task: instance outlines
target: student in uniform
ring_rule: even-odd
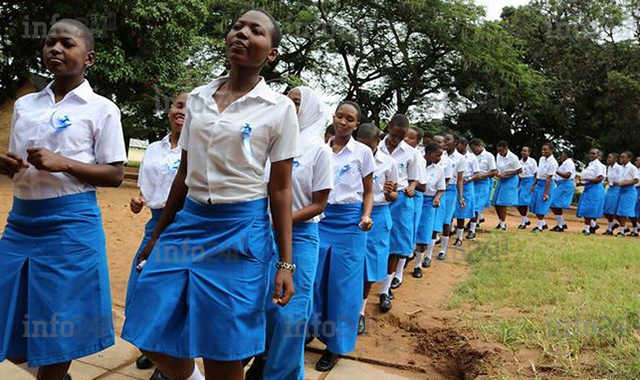
[[[498,172],[496,176],[498,183],[493,196],[492,202],[495,207],[500,222],[495,229],[506,231],[506,223],[507,207],[517,206],[518,202],[518,176],[522,171],[522,167],[516,155],[509,150],[507,141],[499,141],[497,144],[497,168]]]
[[[438,143],[443,151],[438,164],[444,171],[446,189],[442,194],[440,198],[440,207],[436,208],[435,215],[434,225],[431,242],[427,247],[426,255],[423,261],[423,268],[429,268],[431,264],[432,255],[436,244],[438,244],[438,233],[442,233],[446,214],[448,209],[453,210],[455,207],[456,194],[451,195],[451,193],[457,191],[455,185],[450,189],[449,185],[452,183],[453,171],[451,160],[445,155],[446,151],[444,151],[444,136],[440,135],[434,135],[433,142]],[[449,198],[453,197],[453,201],[449,203]]]
[[[606,166],[599,160],[600,150],[592,148],[589,153],[590,162],[585,170],[581,173],[580,178],[581,182],[585,184],[585,189],[581,196],[578,206],[576,217],[585,219],[585,225],[582,234],[587,235],[595,233],[598,219],[603,215],[605,193],[603,181],[606,176]]]
[[[556,217],[557,225],[550,231],[559,232],[564,232],[567,228],[567,227],[563,214],[563,209],[570,207],[575,193],[575,182],[576,168],[572,158],[574,154],[569,150],[562,151],[561,158],[562,163],[558,168],[554,178],[556,186],[551,202],[551,210]]]
[[[296,272],[293,278],[296,292],[286,307],[280,307],[270,302],[265,305],[267,318],[266,353],[255,358],[251,367],[247,373],[245,379],[295,379],[304,380],[304,355],[305,337],[312,307],[313,291],[319,252],[319,242],[318,223],[322,217],[333,183],[332,151],[324,142],[323,136],[326,123],[326,108],[318,94],[308,87],[295,87],[287,96],[295,103],[300,131],[300,148],[302,155],[294,159],[292,175],[293,207],[293,262],[296,267]],[[271,268],[271,277],[275,276],[276,257],[273,257]]]
[[[358,331],[358,335],[362,335],[366,330],[365,308],[372,285],[377,282],[384,281],[387,277],[387,271],[389,256],[389,246],[392,221],[389,204],[397,200],[398,196],[397,184],[398,178],[398,171],[395,159],[378,149],[381,131],[372,124],[367,123],[360,126],[357,132],[357,140],[372,149],[375,161],[375,170],[373,176],[374,205],[372,213],[373,227],[367,234],[367,240],[365,258],[365,278],[363,300],[360,312]]]
[[[421,133],[422,145],[419,149],[420,152],[423,157],[425,154],[426,146],[430,144],[434,140],[435,136],[433,132],[427,131],[423,131],[422,129],[418,128],[418,129]]]
[[[333,125],[333,124],[330,125],[325,128],[324,139],[325,143],[328,143],[330,139],[334,136],[335,136],[335,131]]]
[[[478,162],[474,154],[467,150],[468,144],[466,138],[460,138],[457,148],[458,152],[465,157],[464,184],[464,188],[463,193],[464,203],[458,202],[454,216],[457,220],[456,239],[453,246],[461,246],[463,241],[464,225],[465,219],[470,219],[470,232],[474,233],[469,235],[471,239],[475,238],[476,219],[475,210],[475,189],[474,182],[478,179],[479,173],[479,169]]]
[[[452,226],[454,214],[459,207],[464,208],[466,205],[464,176],[467,165],[465,156],[458,152],[457,148],[460,138],[454,134],[447,134],[445,137],[445,151],[442,157],[447,157],[451,162],[451,170],[452,178],[447,187],[445,195],[447,201],[441,242],[441,250],[437,258],[439,260],[445,260],[450,236],[452,232]]]
[[[138,185],[140,192],[138,196],[132,198],[130,202],[130,210],[135,214],[139,214],[145,206],[149,208],[152,218],[146,223],[144,236],[133,260],[127,288],[127,295],[125,303],[125,314],[139,274],[136,269],[138,253],[147,245],[160,216],[179,166],[182,150],[178,145],[180,134],[184,121],[184,115],[188,93],[180,93],[172,102],[167,115],[169,121],[170,133],[161,140],[150,144],[146,150],[139,169]],[[136,361],[137,369],[148,369],[153,367],[153,362],[142,354]],[[157,368],[151,379],[162,378],[161,372]]]
[[[90,30],[77,20],[62,19],[52,26],[44,42],[43,60],[46,67],[53,75],[53,81],[42,91],[26,95],[17,100],[14,107],[8,153],[0,156],[0,173],[13,179],[13,205],[0,244],[0,322],[0,361],[7,359],[40,380],[58,380],[71,378],[67,374],[72,360],[101,351],[114,344],[114,336],[105,239],[100,210],[96,200],[96,187],[118,187],[123,180],[126,155],[119,109],[113,102],[95,93],[85,78],[85,71],[95,63],[94,40]]]
[[[634,228],[633,232],[629,234],[629,236],[638,237],[640,233],[640,180],[635,186],[637,193],[637,199],[635,209],[635,214],[636,214],[635,218],[632,218],[632,223]],[[640,174],[640,155],[635,160],[635,166]]]
[[[541,232],[547,227],[544,219],[549,210],[551,202],[551,197],[555,189],[555,184],[552,177],[556,174],[558,166],[557,162],[553,154],[555,147],[549,141],[542,146],[541,152],[542,154],[539,160],[538,169],[534,182],[530,190],[532,193],[532,200],[530,206],[531,212],[535,214],[538,220],[537,225],[531,232]]]
[[[521,216],[521,221],[517,229],[526,229],[531,223],[527,215],[528,209],[531,202],[532,193],[531,189],[536,177],[537,169],[537,163],[534,159],[530,157],[531,153],[531,148],[526,146],[521,149],[521,158],[520,163],[523,171],[519,174],[518,195],[518,210]]]
[[[404,258],[400,259],[396,269],[395,278],[399,279],[401,284],[403,280],[403,272],[407,262],[414,259],[416,253],[419,248],[417,246],[418,232],[422,227],[420,223],[423,209],[423,204],[424,192],[426,188],[425,177],[426,179],[426,161],[424,157],[424,153],[420,153],[422,147],[418,146],[423,139],[423,131],[419,128],[411,125],[405,137],[405,142],[415,149],[416,159],[418,166],[419,173],[413,199],[414,199],[414,225],[413,244],[414,250],[408,260]]]
[[[476,157],[479,167],[478,179],[474,183],[475,200],[474,200],[476,216],[475,218],[476,222],[470,222],[468,239],[474,239],[476,226],[484,222],[483,211],[485,207],[490,207],[491,203],[491,194],[493,182],[493,177],[496,173],[496,158],[489,152],[485,149],[482,140],[475,138],[470,141],[469,146],[472,152]]]
[[[446,189],[446,184],[444,170],[438,165],[442,152],[442,147],[437,143],[430,143],[425,147],[426,169],[424,199],[424,206],[421,222],[421,228],[418,232],[418,249],[416,252],[416,259],[413,273],[412,274],[414,278],[423,278],[422,266],[425,253],[429,244],[432,244],[433,228],[436,220],[435,215],[436,210],[441,207],[441,197]]]
[[[190,92],[179,145],[183,149],[180,166],[162,214],[148,245],[140,253],[138,263],[141,273],[131,299],[122,337],[142,350],[170,379],[203,379],[192,358],[203,357],[207,378],[244,379],[242,360],[264,352],[266,335],[265,306],[268,297],[280,306],[286,306],[294,293],[292,251],[292,174],[293,158],[298,156],[299,131],[295,105],[289,98],[272,90],[260,75],[263,64],[276,61],[281,35],[277,23],[269,14],[261,10],[250,10],[235,21],[225,40],[227,59],[231,68],[229,74]],[[276,243],[279,258],[276,276],[269,276]],[[269,182],[263,180],[267,159],[271,162]],[[268,293],[270,281],[275,283],[273,293]]]
[[[620,192],[620,187],[615,185],[619,178],[621,167],[619,163],[619,154],[614,152],[608,154],[607,159],[607,182],[608,186],[605,195],[604,215],[608,222],[608,226],[606,230],[603,234],[606,235],[612,235],[615,230],[619,225],[615,220],[615,215],[617,210],[618,200]]]
[[[414,223],[414,207],[415,203],[413,199],[419,175],[417,156],[416,150],[404,141],[409,128],[409,122],[406,116],[401,114],[395,114],[389,122],[388,133],[378,148],[396,160],[398,167],[398,200],[390,205],[393,224],[390,240],[390,254],[388,272],[388,277],[383,283],[380,296],[380,308],[384,313],[391,308],[389,289],[397,289],[401,284],[400,279],[393,277],[398,268],[404,269],[404,262],[399,264],[400,259],[409,257],[413,253]]]
[[[334,117],[334,126],[336,134],[328,143],[333,152],[333,166],[334,188],[330,195],[324,218],[319,225],[320,237],[320,255],[314,291],[314,314],[310,324],[312,334],[320,339],[326,346],[326,350],[316,365],[316,370],[323,372],[331,370],[335,364],[339,355],[354,351],[356,344],[359,316],[364,290],[363,286],[365,258],[361,248],[366,247],[366,231],[371,230],[373,223],[371,216],[373,205],[373,175],[375,163],[371,149],[351,136],[358,127],[361,113],[358,105],[350,101],[343,101],[336,109]],[[334,326],[333,331],[326,326]]]
[[[626,151],[620,155],[620,162],[621,168],[619,174],[618,181],[613,184],[620,187],[620,193],[618,199],[618,204],[615,215],[622,229],[617,235],[620,236],[625,236],[626,219],[635,217],[637,194],[635,186],[640,180],[640,174],[635,165],[631,161],[633,158],[633,153]],[[631,236],[636,237],[637,233]]]

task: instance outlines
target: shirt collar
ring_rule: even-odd
[[[166,148],[172,149],[171,148],[170,138],[171,134],[168,134],[161,140],[161,144]]]
[[[260,76],[260,80],[257,85],[240,99],[259,98],[267,102],[274,104],[276,103],[274,92],[266,83],[265,79]],[[204,87],[200,92],[200,96],[206,100],[211,99],[213,95],[222,84],[229,80],[229,76],[224,76],[214,80]]]
[[[350,151],[351,152],[353,152],[355,148],[355,139],[352,137],[350,137],[348,142],[345,146],[339,153],[340,153],[346,149]],[[329,141],[328,140],[328,145],[331,147],[335,139],[335,136],[331,137]]]
[[[63,99],[65,99],[71,96],[74,96],[87,103],[89,102],[94,94],[93,90],[89,83],[89,81],[85,79],[80,85],[75,88],[65,95]],[[55,101],[55,95],[53,92],[52,87],[55,81],[51,81],[41,92],[39,92],[38,96],[44,95],[48,96]]]

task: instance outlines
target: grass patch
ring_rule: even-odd
[[[450,307],[471,306],[470,312],[466,313],[470,324],[489,339],[500,342],[516,352],[521,348],[538,349],[543,353],[539,365],[560,366],[566,376],[580,376],[599,377],[605,375],[632,378],[640,374],[640,241],[628,238],[607,238],[596,236],[587,237],[571,234],[498,233],[490,235],[476,250],[479,254],[471,253],[473,273],[470,279],[460,285],[450,303]],[[476,318],[479,311],[491,314],[482,318]],[[590,373],[581,373],[586,364]],[[481,254],[497,251],[498,255]]]

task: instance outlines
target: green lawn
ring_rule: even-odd
[[[451,302],[451,308],[465,307],[466,321],[489,339],[503,344],[515,352],[522,348],[539,350],[544,352],[538,365],[550,365],[561,370],[562,375],[594,378],[614,375],[618,378],[636,378],[640,373],[640,252],[640,240],[636,239],[547,233],[536,235],[526,232],[511,232],[507,234],[493,233],[481,243],[476,254],[470,255],[473,273],[470,279],[459,286]],[[477,318],[479,312],[493,311],[489,318]],[[591,367],[586,371],[583,365],[588,356]]]

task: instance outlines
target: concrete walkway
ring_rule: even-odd
[[[104,351],[73,362],[70,372],[74,380],[148,380],[154,370],[138,370],[135,366],[135,360],[140,354],[136,348],[127,342],[117,337],[116,345]],[[315,371],[314,367],[320,355],[313,352],[307,352],[305,356],[305,371],[307,380],[331,380],[344,379],[373,380],[386,379],[393,380],[416,379],[424,379],[425,374],[418,374],[411,372],[405,372],[385,367],[376,366],[356,361],[344,359],[340,360],[334,369],[326,374]],[[0,379],[21,380],[34,380],[30,376],[20,369],[7,361],[0,363]],[[117,306],[114,310],[114,322],[118,337],[124,321],[122,309]],[[199,360],[199,365],[202,370],[202,364]]]

